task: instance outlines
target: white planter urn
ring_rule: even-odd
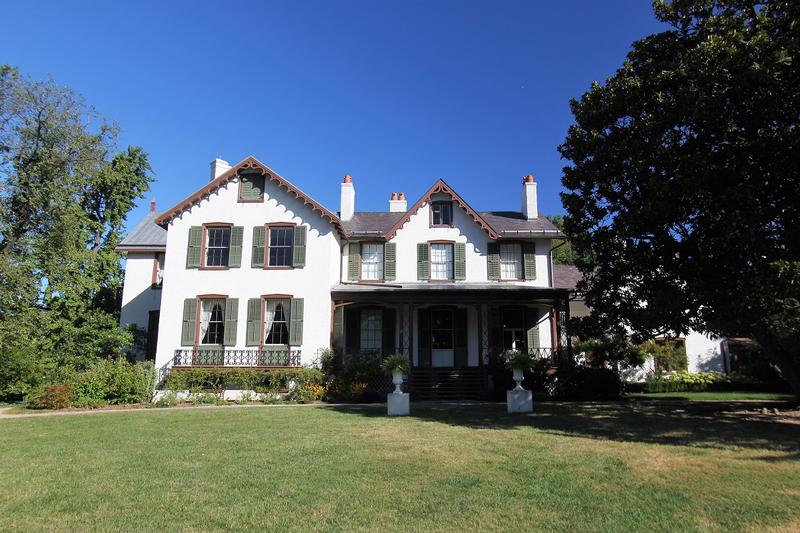
[[[399,370],[394,370],[392,373],[392,382],[395,386],[395,391],[394,389],[393,394],[402,394],[401,386],[404,380],[404,373]]]
[[[524,370],[521,368],[513,368],[512,373],[513,371],[513,378],[516,383],[516,387],[513,390],[519,391],[524,390],[522,386],[522,382],[524,379]]]
[[[524,390],[521,383],[524,379],[524,370],[521,368],[512,368],[513,379],[517,383],[515,388],[507,391],[507,411],[510,413],[529,413],[533,411],[533,400],[532,391]]]

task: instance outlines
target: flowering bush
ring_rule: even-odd
[[[56,385],[46,386],[42,385],[36,387],[27,395],[25,403],[26,407],[33,409],[61,409],[72,406],[73,394],[70,388],[65,385]]]
[[[297,386],[291,393],[289,398],[300,403],[308,403],[319,400],[325,391],[325,387],[315,383],[304,383],[304,384]]]

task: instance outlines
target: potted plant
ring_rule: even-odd
[[[399,355],[389,355],[382,363],[382,369],[388,374],[392,374],[392,381],[395,386],[394,394],[402,394],[401,386],[404,378],[404,374],[408,372],[410,368],[409,360],[405,356]]]
[[[523,390],[521,384],[524,379],[524,372],[532,370],[536,362],[532,355],[526,352],[515,350],[508,350],[503,353],[503,358],[507,367],[512,370],[513,378],[516,383],[516,386],[514,390]]]

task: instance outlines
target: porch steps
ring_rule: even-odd
[[[414,400],[481,400],[485,389],[486,379],[484,369],[472,367],[459,369],[447,368],[413,368],[409,377],[409,389]]]

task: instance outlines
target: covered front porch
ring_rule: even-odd
[[[366,351],[379,352],[383,355],[402,354],[411,362],[412,370],[409,377],[409,387],[418,399],[476,399],[484,397],[492,385],[491,375],[501,353],[506,350],[526,351],[555,366],[570,354],[569,338],[564,327],[568,319],[568,292],[564,290],[507,284],[485,283],[417,283],[385,284],[340,284],[332,292],[332,326],[331,345],[336,352],[350,354]]]

